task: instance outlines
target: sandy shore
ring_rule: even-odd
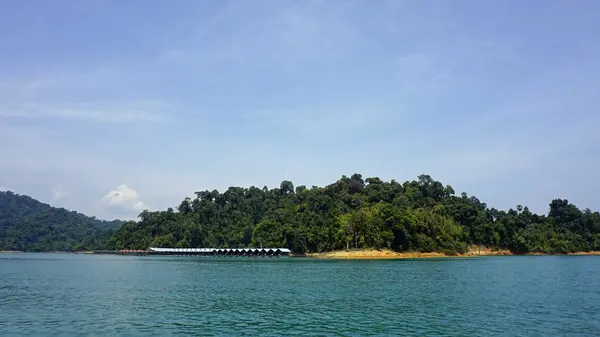
[[[366,249],[364,250],[334,251],[321,253],[315,253],[307,254],[308,257],[317,258],[340,259],[390,259],[413,258],[429,258],[446,257],[445,254],[434,252],[429,253],[409,252],[397,252],[389,250],[370,250]]]
[[[0,253],[21,253],[21,251],[1,251],[0,249]]]
[[[397,252],[390,250],[383,249],[385,250],[366,249],[342,251],[336,251],[320,253],[315,253],[307,254],[307,256],[312,258],[335,259],[400,259],[423,258],[437,258],[460,257],[494,256],[500,256],[515,255],[507,250],[493,250],[483,247],[472,247],[467,253],[458,255],[447,255],[437,252],[424,253],[416,252]],[[600,251],[594,251],[590,252],[580,252],[565,254],[566,255],[600,255]],[[529,255],[550,255],[548,254],[543,254],[535,253]]]
[[[592,251],[588,252],[580,252],[570,253],[566,255],[584,256],[589,255],[594,256],[598,256],[600,255],[600,251]]]

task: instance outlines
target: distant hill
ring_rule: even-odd
[[[28,196],[16,194],[10,191],[0,193],[0,250],[37,251],[70,251],[95,249],[104,247],[107,240],[122,224],[121,220],[107,221],[99,220],[74,211],[54,207],[36,200]]]

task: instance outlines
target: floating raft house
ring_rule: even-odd
[[[292,252],[286,248],[156,248],[152,247],[148,249],[154,254],[167,255],[203,255],[234,256],[289,256]]]
[[[166,255],[189,256],[291,256],[291,251],[286,248],[159,248],[151,247],[146,250],[138,250],[94,251],[93,254],[106,254],[129,255]]]

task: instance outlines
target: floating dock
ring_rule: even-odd
[[[93,251],[94,254],[130,255],[160,255],[189,256],[291,256],[291,251],[286,248],[159,248],[151,247],[147,250],[101,250]]]

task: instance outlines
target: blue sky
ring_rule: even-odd
[[[299,184],[322,186],[356,172],[389,180],[412,180],[424,172],[499,209],[527,205],[536,212],[546,212],[551,198],[566,198],[583,208],[600,209],[598,165],[600,161],[600,1],[364,1],[139,1],[18,1],[0,1],[0,168],[0,187],[102,218],[134,218],[142,208],[161,209],[175,205],[195,191],[215,188],[222,191],[231,185],[276,187],[284,178]]]

